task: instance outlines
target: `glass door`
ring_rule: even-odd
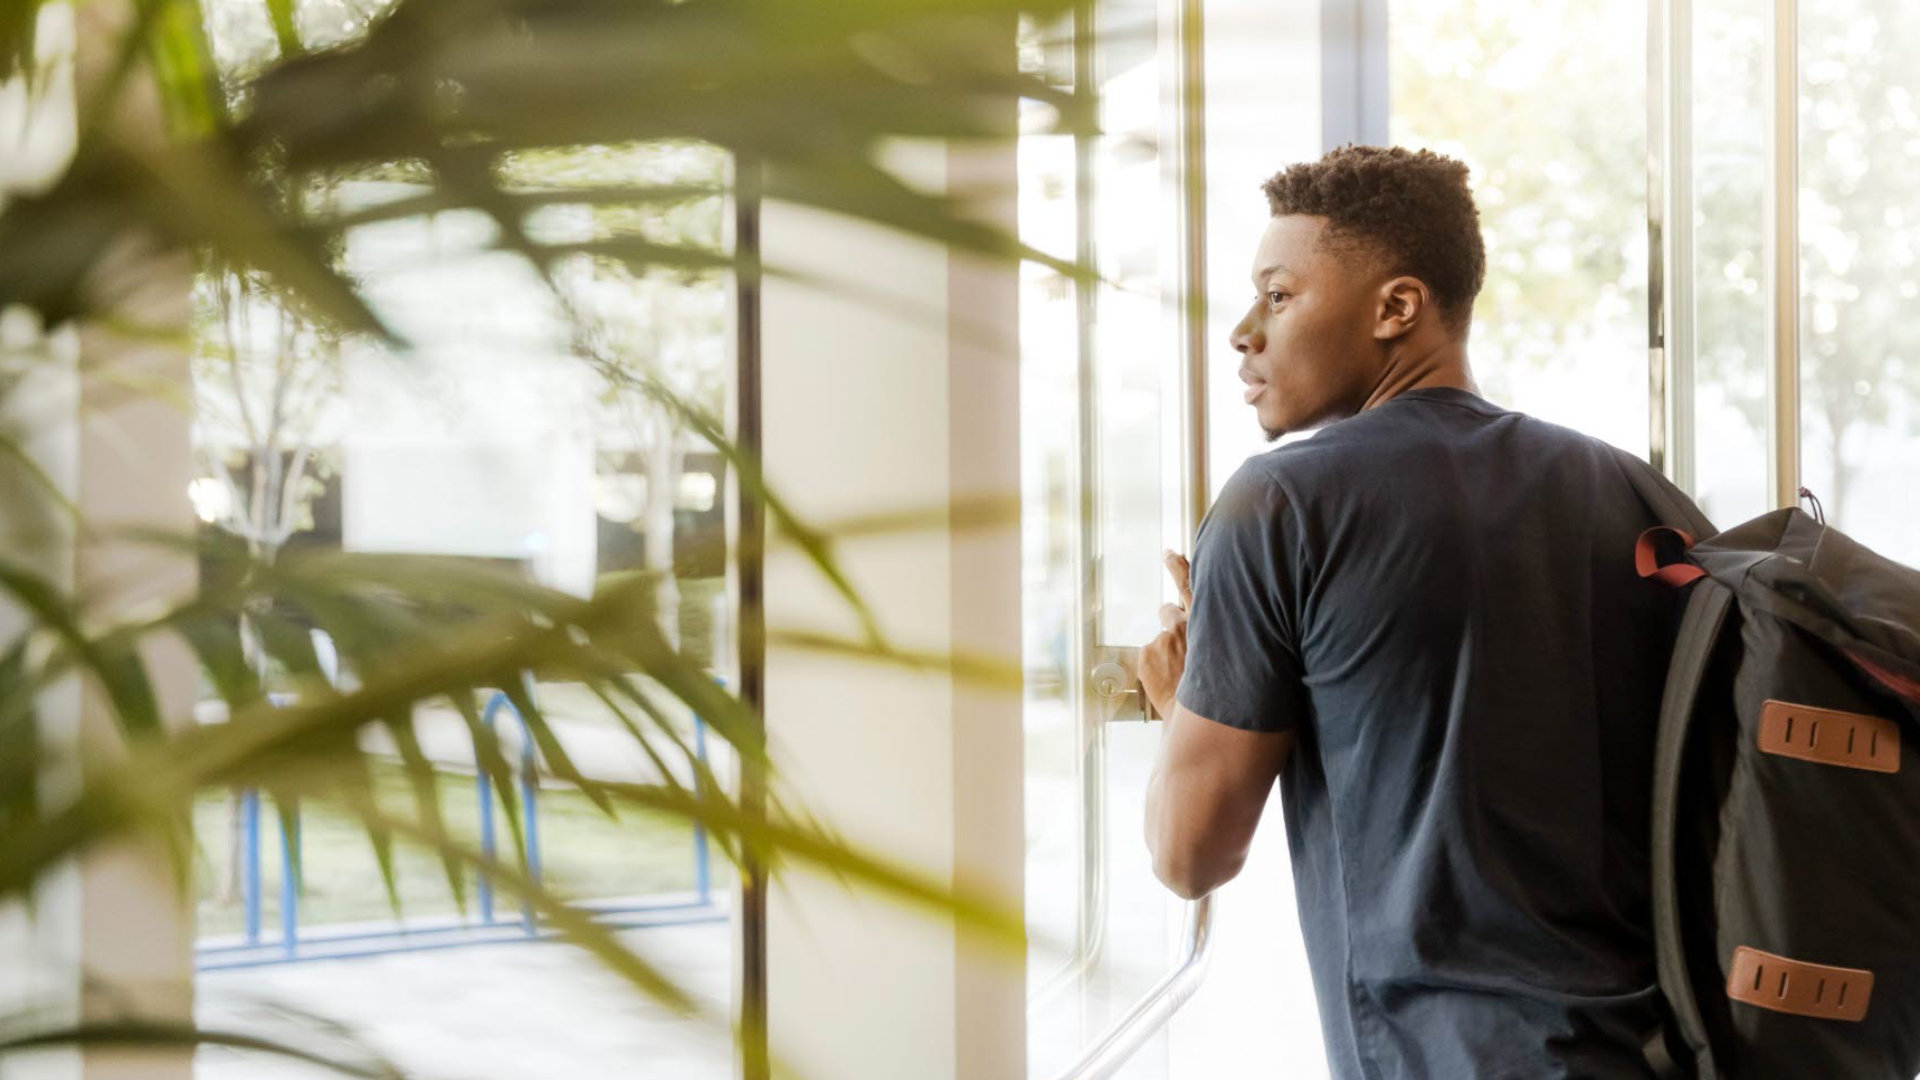
[[[1023,270],[1021,307],[1028,859],[1030,1077],[1061,1076],[1177,966],[1187,908],[1153,877],[1144,840],[1143,795],[1160,732],[1147,721],[1131,668],[1135,652],[1158,632],[1157,608],[1174,596],[1159,557],[1164,547],[1187,551],[1192,519],[1187,385],[1185,244],[1193,213],[1180,197],[1180,11],[1154,0],[1102,0],[1081,6],[1066,24],[1024,28],[1022,65],[1097,105],[1098,137],[1055,133],[1056,112],[1040,102],[1027,103],[1019,149],[1020,227],[1028,244],[1096,267],[1100,283],[1084,283],[1035,264]],[[1169,1075],[1164,1033],[1131,1050],[1116,1075],[1145,1078]]]

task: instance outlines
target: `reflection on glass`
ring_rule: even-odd
[[[1178,308],[1167,289],[1179,203],[1164,183],[1170,103],[1165,95],[1176,42],[1160,32],[1160,6],[1152,0],[1110,0],[1097,8],[1093,67],[1100,97],[1099,136],[1093,143],[1093,251],[1103,282],[1095,293],[1091,334],[1097,467],[1096,569],[1099,608],[1095,642],[1107,646],[1140,646],[1160,632],[1157,610],[1170,588],[1159,554],[1167,544],[1166,522],[1178,507],[1177,381],[1180,364]],[[1102,948],[1084,983],[1079,1004],[1085,1043],[1103,1035],[1172,965],[1167,928],[1178,904],[1152,874],[1143,839],[1143,790],[1161,732],[1142,723],[1105,724],[1103,738],[1104,898],[1099,910]],[[1121,1075],[1144,1080],[1167,1075],[1166,1037],[1161,1033],[1134,1054]]]
[[[1046,132],[1051,110],[1028,104],[1019,149],[1022,240],[1069,258],[1091,248],[1104,281],[1084,288],[1040,266],[1022,269],[1023,588],[1025,621],[1029,971],[1029,1075],[1057,1074],[1101,1036],[1171,966],[1168,914],[1175,906],[1148,866],[1140,814],[1159,729],[1136,723],[1125,734],[1103,723],[1086,687],[1091,645],[1139,646],[1159,632],[1157,609],[1168,586],[1159,559],[1178,460],[1170,387],[1178,385],[1177,323],[1160,289],[1166,242],[1176,209],[1162,187],[1159,152],[1165,50],[1155,4],[1131,0],[1099,5],[1078,62],[1090,65],[1101,96],[1098,137],[1085,144]],[[1071,87],[1076,60],[1071,33],[1064,25],[1043,33],[1027,27],[1021,49],[1024,68]],[[1164,1077],[1167,1051],[1162,1037],[1129,1061],[1125,1076]]]
[[[1803,452],[1801,482],[1820,496],[1830,522],[1889,557],[1920,566],[1920,504],[1914,477],[1920,462],[1920,328],[1911,316],[1920,295],[1920,207],[1913,198],[1913,164],[1920,146],[1920,8],[1893,0],[1833,0],[1801,6],[1799,34],[1800,87],[1801,433]]]
[[[1177,307],[1163,291],[1167,258],[1164,246],[1176,221],[1177,204],[1162,182],[1162,90],[1172,46],[1159,47],[1157,4],[1149,0],[1114,0],[1099,7],[1094,67],[1100,96],[1099,129],[1094,155],[1093,218],[1095,263],[1104,280],[1095,297],[1092,332],[1099,465],[1097,567],[1100,606],[1097,643],[1118,646],[1140,646],[1160,631],[1157,614],[1165,589],[1161,566],[1166,508],[1177,505],[1165,483],[1169,449],[1177,456],[1176,426],[1167,391],[1179,366]]]
[[[1468,164],[1488,255],[1486,280],[1474,311],[1469,354],[1482,391],[1492,401],[1592,434],[1645,457],[1648,449],[1646,238],[1646,8],[1644,0],[1577,0],[1546,6],[1527,0],[1480,0],[1465,6],[1397,1],[1390,7],[1391,138],[1395,144],[1441,152]]]
[[[1026,261],[1020,271],[1022,518],[1022,551],[1026,857],[1025,890],[1029,940],[1028,985],[1036,990],[1055,980],[1073,961],[1079,924],[1083,815],[1080,720],[1084,689],[1075,676],[1082,657],[1081,564],[1078,401],[1079,341],[1076,286],[1071,279],[1046,266]],[[1023,242],[1064,259],[1076,257],[1075,142],[1071,136],[1048,133],[1057,118],[1050,106],[1027,100],[1023,105],[1018,157],[1019,229]],[[1064,87],[1071,85],[1073,59],[1068,26],[1022,26],[1022,69]],[[1029,1048],[1037,1070],[1078,1046],[1078,1030],[1059,1032],[1032,1026]]]

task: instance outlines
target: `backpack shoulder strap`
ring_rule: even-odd
[[[1679,1032],[1695,1060],[1695,1073],[1700,1080],[1714,1080],[1717,1076],[1706,1031],[1688,972],[1675,860],[1681,770],[1695,703],[1734,596],[1731,591],[1709,579],[1696,583],[1681,622],[1664,691],[1658,729],[1653,780],[1652,895],[1659,981]]]

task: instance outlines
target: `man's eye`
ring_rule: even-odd
[[[1291,295],[1287,293],[1278,291],[1271,291],[1266,294],[1269,303],[1278,304]]]

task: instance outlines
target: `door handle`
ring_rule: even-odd
[[[1139,649],[1135,647],[1106,647],[1095,650],[1097,661],[1089,673],[1090,687],[1100,706],[1100,715],[1103,721],[1135,721],[1144,722],[1158,719],[1139,682],[1136,672]]]

